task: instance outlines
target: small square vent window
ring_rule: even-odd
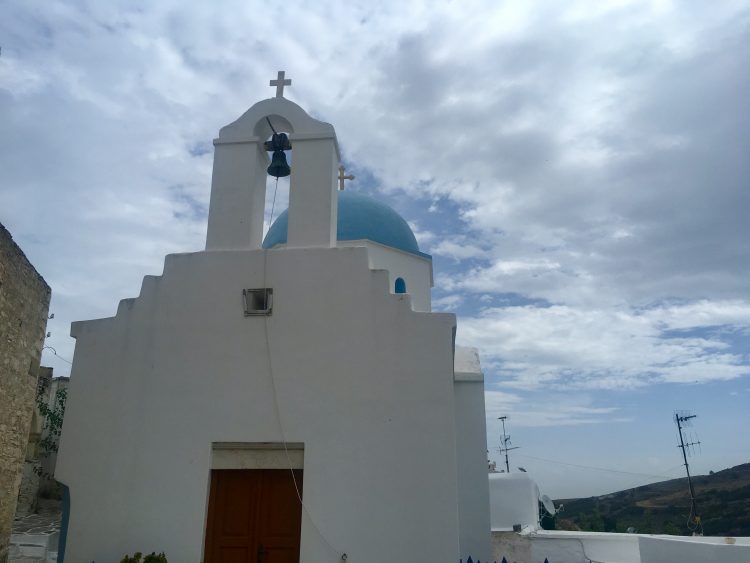
[[[273,288],[261,288],[257,289],[243,289],[244,312],[245,316],[267,315],[271,315],[273,302]]]

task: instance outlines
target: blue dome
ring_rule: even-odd
[[[389,206],[370,197],[352,191],[338,191],[338,207],[337,240],[342,241],[367,239],[387,246],[422,256],[427,256],[420,252],[415,236],[405,220]],[[262,244],[263,248],[270,248],[287,242],[288,222],[288,210],[284,210],[272,224]]]

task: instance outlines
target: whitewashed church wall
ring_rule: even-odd
[[[412,307],[415,311],[424,312],[431,312],[431,289],[433,285],[432,270],[432,263],[430,259],[405,252],[370,241],[363,240],[361,241],[339,241],[337,246],[365,246],[368,250],[370,268],[375,269],[383,269],[388,271],[390,292],[394,293],[396,279],[400,277],[405,280],[407,293],[411,296]]]
[[[492,560],[501,561],[504,556],[507,560],[528,563],[543,563],[546,559],[554,563],[588,563],[592,561],[627,563],[641,563],[639,552],[639,536],[631,534],[624,534],[589,532],[550,531],[539,529],[520,533],[509,531],[492,531]]]
[[[543,563],[545,559],[562,563],[580,563],[592,561],[609,561],[621,563],[641,563],[638,547],[638,537],[632,534],[608,534],[592,532],[580,532],[550,531],[540,530],[527,535],[531,543],[531,563]]]
[[[460,543],[461,555],[465,561],[470,555],[473,560],[488,561],[490,552],[489,484],[488,479],[486,429],[484,394],[484,383],[480,373],[478,378],[458,380],[461,374],[456,374],[455,395],[458,472],[460,535]]]
[[[452,355],[453,315],[414,313],[409,295],[393,295],[386,272],[370,270],[365,248],[268,250],[268,279],[263,279],[263,251],[219,251],[167,256],[163,276],[146,276],[139,298],[122,301],[116,317],[73,324],[72,332],[77,341],[56,477],[71,488],[71,508],[66,561],[115,561],[130,551],[165,551],[171,562],[198,563],[202,556],[213,442],[292,442],[304,444],[304,502],[324,540],[303,512],[301,562],[337,561],[343,551],[353,563],[380,563],[391,559],[455,563],[459,559],[456,433]],[[273,313],[269,318],[243,316],[242,288],[273,287]],[[275,413],[264,330],[267,321],[283,434]]]
[[[288,247],[336,246],[337,211],[338,205],[336,182],[335,178],[338,164],[337,153],[334,149],[336,141],[334,136],[329,138],[301,139],[293,141],[294,151],[294,167],[304,171],[304,174],[291,174],[290,181],[288,227]]]
[[[750,561],[750,545],[738,543],[734,545],[722,544],[723,538],[709,538],[717,543],[699,541],[704,538],[658,536],[658,537],[639,536],[640,563],[734,563]]]
[[[533,563],[543,563],[546,559],[554,563],[585,563],[592,561],[627,563],[736,563],[750,561],[750,544],[742,541],[746,538],[735,538],[737,543],[729,546],[722,537],[698,537],[613,533],[568,531],[551,531],[539,529],[520,533],[512,532],[492,532],[493,560],[500,561],[504,556],[509,561]]]
[[[226,143],[216,141],[208,222],[206,250],[256,249],[261,247],[263,216],[265,203],[268,156],[261,146],[262,141],[258,138],[242,142]]]
[[[531,552],[531,542],[527,536],[514,532],[505,532],[493,531],[491,535],[491,545],[492,553],[489,561],[496,563],[500,563],[505,556],[506,561],[517,563],[532,563]]]
[[[539,509],[539,501],[540,495],[538,485],[525,473],[518,472],[508,473],[489,473],[490,522],[492,531],[511,531],[516,525],[533,528],[538,527],[540,518]]]

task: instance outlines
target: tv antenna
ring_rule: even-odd
[[[687,458],[693,452],[695,446],[700,446],[700,441],[694,438],[690,438],[686,443],[683,433],[683,429],[692,425],[691,420],[698,416],[685,411],[676,411],[674,417],[678,430],[680,443],[677,447],[681,449],[688,480],[691,503],[691,510],[687,522],[688,529],[695,535],[703,536],[703,530],[700,516],[698,515],[694,489],[689,471],[689,466]]]
[[[506,416],[502,416],[497,418],[502,421],[503,439],[499,451],[505,455],[505,460],[506,470],[509,474],[509,460],[508,451],[517,449],[520,447],[511,447],[510,436],[506,434],[505,421],[509,418]]]

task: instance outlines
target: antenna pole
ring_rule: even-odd
[[[682,430],[682,424],[691,419],[696,418],[697,415],[688,415],[682,416],[678,413],[675,413],[675,420],[678,427],[678,431],[680,440],[679,448],[681,449],[689,485],[689,489],[691,500],[691,514],[688,523],[688,527],[692,530],[694,534],[702,535],[702,530],[701,519],[697,512],[695,493],[689,469],[689,465],[687,461],[686,449],[690,446],[695,444],[699,444],[700,442],[685,443]],[[701,532],[697,532],[700,528]]]
[[[503,437],[503,447],[505,455],[506,470],[509,474],[509,460],[508,451],[506,447],[508,438],[506,437],[505,422],[508,416],[503,416],[498,418],[502,421]]]
[[[508,451],[515,449],[518,449],[518,447],[509,447],[510,440],[510,436],[506,434],[505,425],[505,420],[509,417],[505,416],[498,417],[497,419],[502,421],[503,439],[502,444],[499,451],[504,452],[505,458],[506,470],[509,474],[509,460]]]

